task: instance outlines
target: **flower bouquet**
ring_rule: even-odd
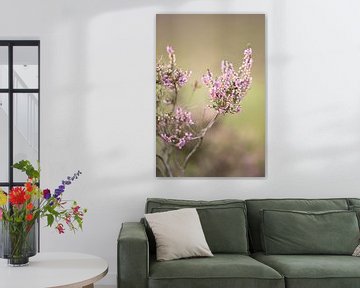
[[[64,233],[66,225],[70,231],[75,231],[82,228],[84,214],[86,213],[86,209],[81,209],[77,202],[64,200],[63,193],[68,185],[69,185],[81,175],[80,170],[62,181],[60,185],[52,192],[48,189],[41,190],[38,185],[40,177],[40,169],[35,169],[28,160],[23,160],[13,165],[13,167],[20,170],[26,174],[28,178],[23,187],[12,187],[7,195],[0,187],[0,222],[1,226],[0,253],[0,257],[8,259],[8,263],[13,266],[26,265],[30,257],[36,254],[36,224],[39,218],[45,218],[47,222],[47,226],[55,228],[59,234]]]

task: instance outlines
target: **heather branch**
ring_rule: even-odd
[[[191,140],[195,140],[200,138],[204,138],[204,137],[206,133],[213,125],[216,121],[220,113],[216,113],[216,114],[213,119],[209,122],[207,126],[201,130],[201,134],[199,136],[191,138],[193,139]]]
[[[197,150],[201,145],[203,141],[203,137],[201,137],[188,155],[187,156],[184,161],[183,165],[181,169],[182,173],[183,176],[185,172],[185,170],[189,161],[191,157]]]
[[[157,134],[165,144],[160,155],[156,155],[164,168],[159,170],[164,174],[171,177],[175,174],[185,175],[185,170],[192,156],[199,150],[208,131],[215,123],[219,115],[234,114],[241,111],[241,103],[250,88],[252,80],[251,73],[252,63],[253,65],[252,50],[250,47],[244,50],[244,55],[242,63],[238,70],[235,70],[233,64],[227,61],[222,61],[221,66],[221,74],[216,77],[209,69],[202,78],[202,82],[209,90],[210,105],[207,106],[217,111],[215,115],[208,123],[205,128],[200,130],[194,129],[195,125],[190,112],[178,106],[179,90],[182,87],[188,82],[191,72],[182,69],[177,66],[175,52],[171,46],[167,46],[166,49],[168,54],[169,62],[164,64],[161,59],[156,66],[157,104]],[[178,152],[193,140],[195,143],[189,153],[184,155],[184,160],[182,163],[178,157],[182,154]],[[196,80],[190,97],[194,95],[195,90],[201,87]],[[171,107],[165,105],[171,105]]]
[[[202,130],[200,135],[196,137],[193,137],[193,140],[199,139],[195,145],[188,155],[186,157],[184,161],[181,169],[183,174],[184,174],[186,168],[191,157],[200,147],[207,132],[213,125],[216,121],[219,115],[217,112],[213,119],[209,122],[207,126],[203,129]]]
[[[171,177],[173,176],[170,168],[168,164],[164,159],[163,157],[157,154],[156,156],[163,164],[166,170],[166,172],[167,176]]]
[[[173,100],[172,102],[173,106],[172,109],[172,113],[174,113],[178,97],[178,90],[176,84],[174,87],[174,91],[175,95]]]

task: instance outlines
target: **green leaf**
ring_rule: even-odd
[[[77,215],[76,216],[75,214],[74,219],[77,223],[79,228],[82,230],[82,226],[83,222],[82,218]]]
[[[54,216],[50,214],[47,215],[47,220],[48,224],[47,222],[48,226],[50,226],[51,227],[54,221]]]
[[[28,177],[34,179],[38,180],[40,177],[40,168],[36,169],[33,166],[30,161],[26,160],[22,160],[18,162],[14,164],[13,163],[13,168],[15,168],[23,172],[25,172]]]
[[[56,211],[53,207],[49,206],[47,208],[48,212],[55,216],[56,217],[57,217],[61,214],[60,213]]]
[[[18,162],[14,164],[13,163],[13,167],[22,171],[25,171],[27,166],[32,164],[27,160],[22,160]]]

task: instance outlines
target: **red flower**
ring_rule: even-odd
[[[63,224],[59,223],[55,228],[57,229],[59,234],[60,234],[64,233],[65,229],[64,230]]]
[[[79,214],[79,212],[80,206],[74,206],[76,207],[72,207],[73,213],[75,215]]]
[[[26,190],[29,192],[33,191],[33,187],[31,183],[30,182],[26,182],[28,183],[25,183]]]
[[[28,214],[27,216],[26,214],[26,219],[27,221],[31,221],[33,219],[33,215],[32,214]]]
[[[28,205],[27,203],[26,209],[29,210],[33,209],[34,207],[35,206],[31,203],[29,203]]]
[[[69,214],[67,214],[65,218],[66,224],[68,224],[68,226],[71,222],[71,215]]]
[[[26,199],[24,200],[29,200],[31,197],[31,195],[27,193],[26,193],[24,197]]]
[[[9,200],[12,205],[19,205],[24,204],[26,200],[25,195],[25,189],[22,187],[13,187],[10,192],[9,195]]]

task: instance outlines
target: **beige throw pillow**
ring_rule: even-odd
[[[182,258],[206,256],[213,256],[206,241],[198,214],[195,208],[186,208],[177,210],[159,213],[145,214],[145,217],[155,237],[156,242],[157,260],[160,261],[170,260]]]
[[[355,249],[352,255],[353,256],[360,257],[360,243]]]

